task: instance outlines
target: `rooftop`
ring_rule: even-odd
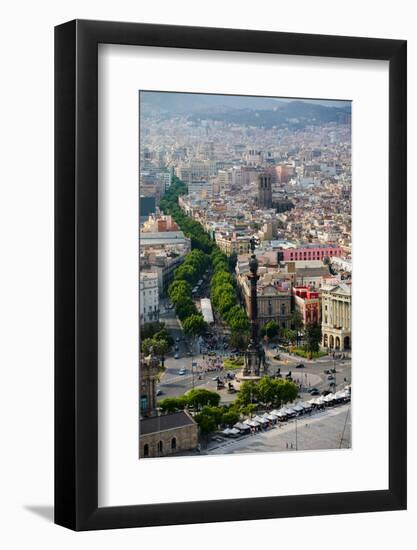
[[[147,240],[151,241],[161,239],[184,239],[185,237],[183,232],[181,231],[162,231],[160,232],[142,232],[141,236],[141,240]]]
[[[321,276],[326,277],[324,276],[329,275],[329,271],[327,267],[323,266],[324,267],[315,267],[297,268],[296,272],[298,277],[316,277]]]
[[[188,413],[184,411],[180,411],[180,412],[146,418],[140,420],[140,434],[145,435],[153,433],[156,433],[195,424],[194,421]]]

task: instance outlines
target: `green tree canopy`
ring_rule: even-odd
[[[292,329],[285,328],[281,330],[281,335],[283,339],[293,343],[296,341],[297,337],[297,333],[296,331]]]
[[[299,310],[295,309],[291,315],[290,320],[291,327],[298,332],[303,330],[303,319],[301,314]]]
[[[200,388],[195,388],[186,393],[186,397],[189,405],[194,407],[198,410],[202,408],[203,406],[208,405],[212,406],[217,407],[220,401],[220,395],[217,393],[206,389]]]
[[[211,287],[215,287],[219,286],[223,284],[229,284],[234,287],[234,281],[233,277],[229,272],[223,271],[217,271],[213,276],[211,280]]]
[[[319,351],[322,338],[322,332],[321,325],[316,322],[312,323],[306,325],[304,335],[305,344],[304,345],[305,350],[309,353],[311,358],[313,353]]]
[[[249,321],[245,312],[241,306],[235,305],[228,310],[225,315],[225,318],[229,325],[233,333],[248,334],[250,325]]]
[[[160,401],[158,405],[162,412],[167,413],[172,413],[177,411],[182,410],[187,406],[187,400],[184,395],[179,397],[168,397]]]
[[[141,352],[146,356],[150,355],[151,349],[152,349],[154,344],[154,340],[151,338],[148,338],[141,340]]]
[[[174,302],[177,296],[190,296],[192,291],[192,287],[186,280],[182,279],[177,279],[172,282],[168,288],[168,294],[172,301]]]
[[[154,321],[156,322],[145,323],[141,328],[141,338],[143,339],[152,338],[155,334],[163,329],[164,329],[165,324],[162,322]]]
[[[217,425],[213,416],[205,414],[199,413],[200,414],[196,414],[194,418],[198,425],[202,434],[207,435],[213,432],[217,429]]]
[[[215,420],[216,426],[222,423],[222,418],[224,413],[224,409],[222,407],[206,405],[202,407],[201,413],[205,415],[210,416]]]
[[[230,338],[230,342],[231,346],[236,348],[242,351],[242,350],[246,349],[247,346],[249,341],[249,334],[248,332],[236,331],[232,331]]]
[[[274,406],[278,406],[294,400],[298,394],[298,388],[296,384],[289,380],[283,379],[272,379],[265,375],[258,383],[247,381],[241,385],[237,400],[242,407],[255,403],[260,403],[267,407]]]
[[[170,348],[170,347],[167,341],[163,339],[159,339],[159,340],[154,338],[153,341],[153,352],[158,356],[162,358],[167,354]]]
[[[198,277],[198,273],[194,266],[190,264],[184,264],[184,263],[175,270],[174,275],[174,280],[183,280],[187,281],[191,286],[196,282]]]
[[[173,347],[172,346],[174,342],[172,337],[168,330],[164,327],[158,332],[154,334],[153,339],[156,340],[165,340],[168,344],[169,347]]]
[[[185,298],[180,302],[176,304],[176,312],[181,321],[183,321],[187,318],[193,315],[197,315],[197,311],[194,303],[191,298],[187,297],[188,298]]]
[[[183,323],[183,328],[185,333],[189,336],[195,337],[204,335],[207,331],[208,327],[206,322],[201,314],[193,314],[185,319]]]
[[[232,426],[238,422],[240,417],[239,413],[233,410],[228,410],[223,413],[221,419],[221,424],[224,424],[228,426]]]
[[[268,322],[262,327],[261,331],[261,335],[265,335],[269,338],[273,338],[277,336],[278,336],[280,328],[277,322],[272,320]]]

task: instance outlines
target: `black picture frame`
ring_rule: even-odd
[[[55,27],[55,523],[74,530],[86,530],[226,521],[379,511],[406,509],[406,145],[406,41],[214,28],[206,28],[79,20],[74,20]],[[113,507],[98,507],[98,313],[98,44],[117,44],[232,51],[379,60],[388,60],[389,66],[389,341],[396,344],[389,347],[389,488],[385,490],[301,495]]]

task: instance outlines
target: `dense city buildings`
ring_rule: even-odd
[[[177,226],[170,216],[158,216],[152,215],[143,224],[140,237],[140,265],[142,274],[152,274],[157,276],[157,284],[160,297],[167,292],[166,291],[173,278],[175,269],[179,267],[187,253],[191,251],[191,243],[190,239],[186,237],[182,231],[178,231]]]
[[[343,101],[298,100],[154,92],[141,92],[139,177],[140,191],[140,325],[146,335],[146,355],[141,358],[142,383],[140,457],[201,452],[200,446],[217,449],[209,434],[224,437],[258,433],[263,426],[272,427],[278,418],[294,418],[282,408],[287,401],[277,400],[273,412],[253,385],[243,406],[244,383],[295,382],[294,416],[326,408],[326,403],[347,405],[350,400],[350,362],[352,346],[352,235],[351,104]],[[195,389],[216,390],[220,398],[197,404],[189,397]],[[344,429],[335,448],[351,445],[345,431],[350,423],[337,421]],[[155,373],[156,356],[166,369]],[[305,375],[294,376],[294,369],[300,368]],[[157,343],[162,336],[166,341],[165,349]],[[227,407],[237,403],[232,415]]]

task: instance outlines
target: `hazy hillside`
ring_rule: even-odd
[[[265,98],[237,96],[198,94],[162,92],[141,92],[141,108],[146,110],[172,114],[188,114],[197,112],[214,111],[222,112],[231,109],[255,109],[259,110],[276,108],[280,105],[279,101],[271,98]]]
[[[202,120],[221,120],[225,122],[268,128],[274,126],[285,126],[295,129],[311,125],[333,122],[346,123],[351,109],[350,102],[337,102],[333,104],[328,100],[297,100],[244,96],[237,96],[160,92],[141,92],[141,112],[143,116],[155,114],[168,117],[177,115],[186,116],[192,121],[197,123]]]
[[[249,126],[253,126],[269,128],[273,126],[287,126],[293,128],[302,128],[308,125],[324,124],[329,122],[346,123],[351,109],[347,107],[337,108],[297,101],[293,101],[282,105],[277,109],[267,110],[236,109],[221,113],[211,112],[195,113],[190,115],[190,119],[196,122],[201,119],[210,120],[217,120]]]

